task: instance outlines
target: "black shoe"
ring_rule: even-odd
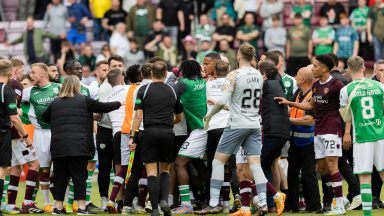
[[[382,200],[378,199],[378,208],[384,209],[384,204]]]
[[[152,210],[151,215],[152,216],[160,216],[160,214],[158,209],[154,209],[156,210]]]
[[[171,210],[168,204],[165,200],[161,200],[160,203],[160,207],[163,212],[163,215],[166,216],[171,216]]]
[[[88,203],[90,204],[86,205],[87,210],[93,211],[99,209],[99,207],[98,207],[92,203]]]
[[[59,210],[56,208],[54,208],[52,212],[52,215],[66,214],[66,212],[65,208],[64,208],[60,210]]]
[[[83,210],[79,208],[77,212],[77,215],[93,215],[97,213],[90,211],[86,209]]]
[[[323,210],[322,208],[323,213],[331,211],[331,205],[333,204],[329,203],[323,203]]]

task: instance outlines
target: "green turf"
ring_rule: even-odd
[[[94,184],[92,190],[92,201],[96,206],[100,206],[100,198],[99,194],[96,180],[94,175]],[[17,206],[19,206],[20,207],[24,196],[25,190],[25,183],[21,182],[19,186],[19,195],[17,198]],[[37,198],[37,205],[42,208],[45,207],[41,205],[43,202],[43,198],[41,193],[38,193]],[[347,215],[355,216],[359,216],[363,215],[362,211],[349,211],[348,210]],[[319,214],[315,214],[301,213],[289,214],[287,213],[283,215],[294,216],[294,215],[307,216],[311,216],[311,215],[315,216],[315,215],[319,216]],[[373,215],[378,216],[384,216],[384,210],[382,209],[380,210],[375,210],[373,211]],[[344,181],[343,187],[344,193],[345,194],[347,194],[347,186]],[[384,190],[382,190],[382,197],[384,197]],[[49,215],[51,214],[40,214],[43,216]],[[97,214],[100,215],[109,215],[107,214]],[[270,215],[277,215],[275,214],[267,214]],[[51,201],[53,201],[52,197],[51,196]],[[219,216],[224,215],[226,214],[222,214]]]

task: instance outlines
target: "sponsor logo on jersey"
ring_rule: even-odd
[[[10,103],[8,106],[9,109],[16,109],[17,107],[18,106],[14,103]]]
[[[285,80],[284,85],[286,88],[291,87],[291,82],[290,81],[286,81]]]

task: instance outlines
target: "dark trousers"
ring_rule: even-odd
[[[288,58],[287,67],[287,74],[288,74],[294,77],[297,73],[300,68],[308,66],[310,63],[310,61],[307,56],[301,57],[296,57],[292,56]]]
[[[380,199],[381,189],[383,185],[383,181],[382,181],[380,176],[376,169],[376,167],[374,167],[371,178],[372,192],[373,197],[374,201],[379,201]]]
[[[66,191],[69,179],[72,178],[74,186],[74,200],[86,200],[86,189],[87,171],[88,157],[62,157],[60,158],[53,158],[53,185],[54,183],[53,193],[54,199],[58,201],[63,201],[65,196]]]
[[[98,125],[96,138],[97,148],[99,167],[98,166],[99,171],[98,178],[99,192],[101,197],[108,197],[108,193],[110,181],[110,172],[112,168],[113,156],[113,134],[112,129],[109,129]]]
[[[50,40],[50,48],[52,55],[53,53],[54,59],[54,63],[56,63],[60,55],[61,51],[61,46],[62,40],[59,38],[55,39],[57,38],[53,38],[51,39]]]
[[[129,178],[128,182],[125,187],[124,200],[124,204],[128,206],[132,206],[132,202],[134,198],[134,197],[138,196],[139,191],[138,190],[138,183],[141,177],[142,172],[144,168],[144,165],[141,158],[141,148],[142,142],[141,144],[142,136],[142,131],[140,131],[138,136],[135,141],[137,145],[135,150],[135,154],[133,164],[131,170],[131,174]]]
[[[306,146],[301,148],[291,145],[288,151],[288,198],[288,202],[293,211],[299,211],[298,201],[299,202],[299,175],[301,169],[302,175],[301,182],[303,187],[303,191],[305,191],[305,199],[308,210],[316,210],[321,209],[320,196],[319,192],[318,181],[316,177],[316,165],[315,154],[313,145]]]

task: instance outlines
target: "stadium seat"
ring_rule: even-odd
[[[19,33],[23,32],[26,28],[26,22],[24,21],[12,21],[11,23],[10,21],[9,29],[8,31],[12,33]]]

